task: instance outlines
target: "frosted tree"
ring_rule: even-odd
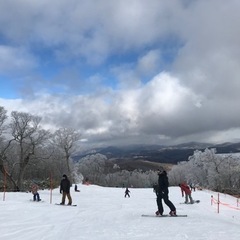
[[[7,157],[7,151],[10,147],[10,143],[6,142],[4,137],[3,134],[7,128],[6,124],[7,116],[7,111],[4,109],[5,108],[0,106],[0,170],[3,174],[3,175],[7,177],[8,181],[12,183],[16,189],[16,184],[15,182],[7,170],[6,167],[7,161],[6,163]]]
[[[221,189],[228,189],[230,188],[235,189],[239,188],[240,174],[240,161],[239,157],[233,157],[233,155],[219,155],[219,157],[221,160],[222,164],[220,165],[219,166],[219,174],[220,176],[219,181]]]
[[[77,145],[77,143],[80,139],[80,135],[79,132],[74,129],[64,128],[62,128],[58,130],[53,134],[53,144],[61,151],[67,166],[67,171],[65,171],[69,176],[70,179],[73,180],[71,174],[71,169],[70,164],[71,166],[70,159],[71,161],[71,156],[76,149]]]
[[[228,154],[224,155],[216,153],[216,149],[206,149],[203,151],[196,150],[193,155],[189,157],[189,162],[182,162],[177,165],[173,167],[169,174],[171,181],[176,184],[178,180],[183,180],[183,179],[189,183],[192,183],[215,190],[220,191],[226,188],[230,188],[239,187],[240,165],[239,159]]]
[[[80,173],[85,177],[83,178],[88,178],[91,182],[95,183],[99,182],[97,181],[103,182],[103,180],[102,178],[104,174],[107,157],[104,155],[97,153],[99,154],[88,155],[85,157],[80,159],[78,163],[77,163],[75,167],[77,174],[81,174]]]
[[[181,162],[177,165],[173,166],[171,170],[168,174],[169,180],[169,184],[172,185],[178,185],[179,183],[188,181],[190,177],[187,176],[189,175],[188,168],[188,163],[186,162]]]
[[[32,115],[27,113],[13,111],[11,114],[10,124],[7,127],[5,135],[9,137],[2,142],[1,147],[1,171],[4,170],[10,183],[12,184],[15,190],[22,189],[23,181],[25,173],[27,168],[33,160],[37,157],[38,153],[38,149],[42,148],[49,137],[49,132],[42,129],[40,125],[41,118]],[[6,169],[7,166],[8,172]],[[41,155],[39,152],[39,156]]]
[[[187,181],[188,182],[197,184],[201,186],[207,187],[209,185],[208,178],[208,160],[209,162],[207,154],[208,155],[212,155],[205,152],[209,150],[207,149],[203,152],[198,150],[194,151],[194,152],[193,156],[190,156],[188,162],[186,162],[185,167],[186,171],[185,178]],[[212,151],[211,149],[210,153]]]

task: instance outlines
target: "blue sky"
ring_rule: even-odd
[[[50,1],[24,0],[0,0],[0,105],[5,107],[9,113],[14,110],[28,112],[42,116],[42,125],[52,128],[69,127],[78,129],[89,144],[117,144],[126,143],[172,144],[189,141],[221,142],[239,140],[239,91],[240,87],[239,74],[239,43],[240,37],[238,15],[240,3],[234,0],[227,1],[221,0],[162,0],[103,1],[89,0],[54,0]]]
[[[1,76],[1,85],[0,94],[2,98],[15,98],[16,94],[10,81],[5,77]]]

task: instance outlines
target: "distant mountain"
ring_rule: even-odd
[[[217,153],[236,153],[240,152],[240,143],[234,143],[226,142],[228,143],[219,144],[214,146],[215,149],[216,147]]]
[[[207,148],[215,148],[218,153],[235,153],[240,152],[240,143],[224,143],[215,145],[207,143],[188,142],[190,143],[186,143],[172,146],[154,145],[140,145],[118,146],[108,146],[108,147],[92,149],[89,151],[78,153],[73,156],[73,160],[77,161],[81,158],[87,155],[99,153],[104,155],[108,157],[108,159],[113,159],[118,162],[123,161],[127,162],[138,161],[145,161],[158,163],[175,164],[179,162],[188,160],[189,156],[192,156],[195,150],[204,150]]]

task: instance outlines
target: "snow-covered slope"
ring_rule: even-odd
[[[157,210],[155,195],[151,189],[138,189],[130,188],[131,193],[131,198],[124,198],[124,189],[120,188],[106,188],[92,185],[88,186],[82,185],[77,185],[81,192],[71,192],[74,204],[78,207],[67,207],[54,205],[61,201],[61,195],[58,188],[53,191],[52,204],[50,204],[50,191],[46,190],[40,191],[40,195],[43,201],[38,203],[30,201],[32,197],[31,193],[7,193],[3,202],[3,193],[0,193],[0,239],[7,240],[64,240],[68,239],[73,240],[83,239],[90,240],[125,240],[129,239],[134,240],[157,240],[161,239],[166,240],[213,240],[218,239],[225,240],[235,240],[240,238],[240,212],[237,207],[237,202],[236,198],[221,194],[220,201],[231,205],[220,205],[220,213],[217,213],[217,205],[211,205],[211,196],[217,199],[217,194],[209,191],[199,191],[193,192],[193,198],[201,200],[200,204],[189,205],[179,204],[184,201],[181,195],[180,188],[176,187],[170,187],[170,198],[175,205],[179,214],[187,214],[188,218],[145,218],[140,216],[143,214],[153,214]],[[164,204],[165,213],[169,213],[169,209]]]

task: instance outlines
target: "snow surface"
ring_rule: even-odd
[[[237,199],[227,195],[220,194],[220,201],[231,205],[220,205],[220,213],[217,213],[217,204],[211,205],[211,196],[217,197],[217,193],[205,190],[193,192],[193,199],[202,201],[198,204],[191,205],[179,204],[185,200],[183,199],[179,187],[170,187],[170,199],[175,205],[179,214],[188,214],[187,218],[179,218],[167,217],[163,218],[151,217],[142,217],[141,214],[154,214],[157,209],[156,204],[156,198],[152,189],[138,189],[130,188],[130,198],[124,198],[124,188],[109,188],[92,185],[87,186],[83,185],[77,185],[81,192],[77,192],[71,191],[73,202],[78,207],[58,206],[54,204],[61,202],[61,195],[58,188],[53,190],[52,201],[50,205],[50,190],[39,191],[43,202],[32,202],[32,193],[6,193],[4,202],[3,199],[4,194],[0,192],[0,240],[64,240],[68,239],[73,240],[83,239],[90,240],[124,240],[128,239],[135,240],[157,239],[170,240],[185,240],[189,239],[194,240],[235,240],[240,238],[240,212],[237,206]],[[165,213],[169,212],[168,206],[164,205]]]

